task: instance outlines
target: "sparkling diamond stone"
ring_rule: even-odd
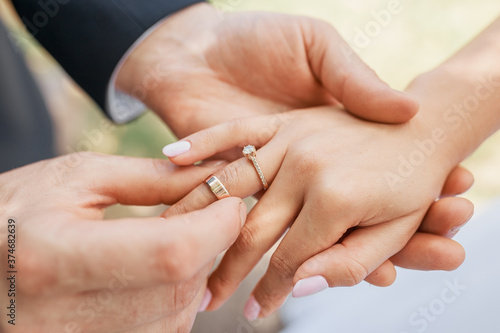
[[[244,155],[251,155],[251,154],[256,152],[256,150],[254,146],[252,145],[248,145],[244,147],[243,152]]]

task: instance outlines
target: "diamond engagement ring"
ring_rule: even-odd
[[[243,148],[243,155],[249,159],[253,164],[258,175],[263,185],[264,190],[267,190],[268,186],[268,184],[260,167],[257,161],[256,156],[256,148],[252,145],[248,145]]]
[[[230,197],[230,195],[225,187],[222,183],[215,175],[211,174],[204,181],[204,182],[214,194],[217,198],[219,200],[225,198]]]

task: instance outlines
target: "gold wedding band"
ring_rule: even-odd
[[[268,184],[260,167],[257,161],[256,156],[256,150],[254,146],[252,145],[248,145],[243,148],[243,155],[249,159],[252,162],[255,169],[263,185],[264,190],[267,190],[268,186]]]
[[[217,198],[219,200],[225,198],[230,197],[230,195],[225,187],[221,182],[215,175],[211,174],[204,181],[204,182],[214,194]]]

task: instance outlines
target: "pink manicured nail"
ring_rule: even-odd
[[[445,236],[450,239],[454,237],[460,230],[462,226],[458,226],[453,228],[448,232],[449,233]]]
[[[296,283],[293,289],[292,294],[293,297],[303,297],[312,295],[321,291],[329,287],[328,283],[324,277],[320,275],[316,275],[318,276],[314,276],[300,280]]]
[[[168,145],[163,148],[163,154],[167,156],[168,157],[175,157],[187,152],[191,149],[191,143],[187,141],[179,141]]]
[[[199,307],[198,312],[202,312],[206,310],[212,299],[212,295],[211,291],[207,288],[204,295]]]
[[[451,239],[452,238],[459,232],[461,228],[466,225],[468,221],[460,225],[454,227],[450,230],[446,236],[446,237]]]
[[[248,300],[245,305],[244,308],[244,314],[247,319],[247,320],[252,321],[256,320],[258,317],[260,313],[261,307],[252,294]]]

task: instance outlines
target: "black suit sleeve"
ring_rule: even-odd
[[[202,0],[12,0],[13,4],[26,27],[54,57],[74,79],[104,110],[105,108],[107,85],[114,69],[122,57],[132,44],[147,30],[161,19],[167,16]]]

